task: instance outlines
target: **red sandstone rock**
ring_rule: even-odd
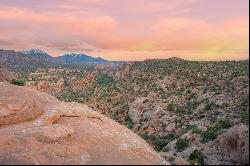
[[[112,120],[96,112],[84,105],[76,103],[66,103],[60,102],[56,99],[48,94],[29,89],[25,87],[20,87],[4,83],[0,83],[0,136],[0,164],[169,164],[162,158],[141,138],[131,131]]]

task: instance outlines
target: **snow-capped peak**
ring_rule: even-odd
[[[31,50],[24,51],[21,53],[28,54],[34,54],[47,55],[47,53],[39,49],[29,49]]]
[[[71,53],[69,54],[65,54],[64,56],[76,57],[87,56],[83,54]]]

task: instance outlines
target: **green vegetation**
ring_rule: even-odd
[[[113,99],[109,98],[108,97],[107,102],[111,102],[112,100]]]
[[[170,142],[179,137],[174,133],[173,132],[171,133],[167,134],[169,135],[158,137],[156,137],[152,135],[150,136],[146,133],[143,134],[143,138],[150,143],[153,143],[155,145],[155,149],[156,151],[160,151]]]
[[[198,108],[199,104],[198,102],[187,102],[187,108],[190,110],[196,110],[194,109]]]
[[[128,114],[127,114],[125,118],[125,121],[127,128],[132,129],[133,127],[133,123],[131,119]]]
[[[242,123],[246,124],[247,126],[249,123],[249,96],[245,97],[244,98],[243,96],[242,101],[240,108],[237,109],[237,111],[239,111],[240,118]]]
[[[219,120],[218,124],[218,128],[222,129],[226,129],[230,127],[231,127],[231,125],[229,119],[227,118],[228,119],[223,119]]]
[[[210,102],[206,104],[208,105],[205,106],[205,111],[209,111],[213,109],[214,108],[216,104],[214,102]]]
[[[73,102],[71,101],[83,103],[89,100],[89,99],[93,94],[95,89],[94,85],[93,87],[89,87],[83,90],[79,91],[65,91],[62,95],[58,97],[59,99],[59,100],[67,102]]]
[[[63,96],[62,95],[59,99],[63,101],[68,102],[76,101],[78,97],[79,97],[77,93],[73,92],[67,92],[69,93],[64,93]]]
[[[21,80],[20,80],[13,79],[13,81],[12,79],[10,83],[18,86],[25,86],[25,81]]]
[[[177,151],[180,152],[186,149],[189,145],[189,140],[186,138],[178,138],[176,144]]]
[[[248,125],[249,123],[249,111],[241,111],[240,116],[242,124],[243,123]]]
[[[154,138],[153,142],[155,145],[155,150],[157,151],[161,151],[161,149],[162,149],[167,145],[169,141],[164,138],[160,137],[155,137],[155,140]]]
[[[201,134],[203,144],[204,143],[206,143],[213,140],[217,138],[218,133],[218,129],[215,127],[211,127],[209,128]]]
[[[96,79],[97,83],[101,85],[102,86],[109,86],[113,84],[114,82],[113,78],[110,77],[104,74],[100,74],[96,76]]]
[[[180,113],[181,111],[180,107],[177,105],[172,103],[168,105],[167,108],[168,111],[173,112]]]
[[[175,105],[174,104],[170,104],[167,106],[167,110],[171,112],[174,112],[175,110]]]
[[[197,125],[192,125],[187,128],[191,129],[192,134],[196,134],[194,133],[198,134],[202,132],[200,131],[202,130],[198,129]]]
[[[231,125],[231,124],[228,118],[224,119],[220,119],[216,125],[215,127],[210,127],[205,131],[201,134],[202,140],[203,143],[207,143],[208,142],[216,139],[221,129],[227,129],[232,126]]]
[[[204,156],[200,150],[194,150],[190,156],[189,157],[189,162],[193,165],[205,165]]]
[[[146,99],[142,102],[144,103],[148,103],[149,101],[149,99]]]

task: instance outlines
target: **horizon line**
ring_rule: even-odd
[[[50,54],[45,51],[41,50],[43,49],[33,48],[24,50],[8,49],[4,49],[0,48],[0,52],[1,50],[6,51],[23,52],[25,51],[34,50],[36,49],[44,52],[48,55],[54,58],[60,57],[68,54],[73,54],[84,55],[89,56],[95,58],[101,58],[108,61],[109,62],[141,62],[153,60],[166,60],[175,58],[180,59],[185,61],[196,62],[218,62],[235,61],[249,61],[249,52],[248,54],[248,58],[246,59],[237,59],[229,60],[231,59],[223,60],[189,60],[182,58],[181,58],[177,56],[176,55],[168,58],[156,58],[140,60],[110,60],[105,58],[105,59],[101,57],[94,57],[88,54],[82,53],[75,53],[73,52],[69,53],[71,52],[65,53],[63,54],[58,56],[54,56]],[[102,62],[97,62],[100,63],[104,63]]]

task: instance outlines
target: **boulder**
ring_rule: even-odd
[[[211,165],[216,164],[221,164],[226,165],[231,164],[229,165],[236,164],[249,164],[249,131],[248,126],[247,126],[243,124],[239,124],[239,125],[234,126],[226,131],[226,132],[218,136],[216,140],[213,141],[204,145],[203,148],[203,153],[206,157],[205,159],[207,164]]]
[[[156,152],[141,138],[125,127],[84,105],[77,103],[66,103],[58,101],[57,99],[45,93],[38,92],[38,91],[5,83],[0,83],[0,164],[149,164],[164,165],[169,163],[165,160]]]
[[[134,101],[130,104],[128,114],[130,117],[132,121],[132,122],[136,124],[140,122],[141,116],[142,118],[143,108],[145,107],[143,102],[146,100],[149,100],[146,98],[143,97],[139,98]]]
[[[249,130],[247,126],[242,124],[243,125],[238,125],[231,128],[225,133],[219,136],[218,139],[220,147],[221,147],[228,156],[230,156],[230,159],[240,164],[249,164]]]

